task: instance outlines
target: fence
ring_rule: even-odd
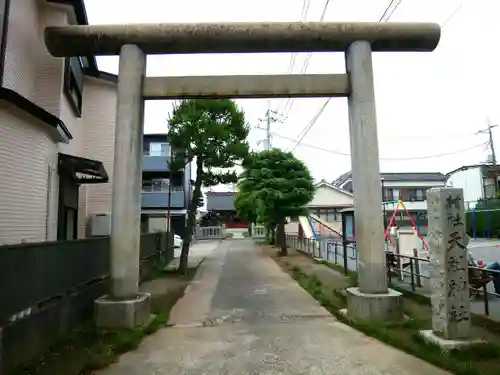
[[[80,240],[20,244],[0,247],[0,294],[2,298],[0,305],[0,372],[8,370],[39,355],[63,333],[83,322],[92,319],[95,299],[107,293],[109,274],[109,237],[102,237]],[[163,261],[167,262],[173,259],[173,238],[164,233],[141,234],[140,255],[141,259],[140,270],[141,281],[149,277],[157,263]]]
[[[428,258],[423,258],[415,256],[408,256],[399,254],[387,253],[387,266],[389,283],[396,282],[396,285],[407,284],[413,292],[425,296],[430,297],[432,288],[430,282],[432,267]],[[483,267],[477,267],[468,265],[468,273],[471,303],[474,312],[483,314],[487,316],[493,315],[497,318],[500,318],[500,301],[497,299],[500,295],[487,289],[491,281],[492,283],[496,277],[500,278],[500,271]],[[490,297],[495,297],[495,311],[492,315]],[[483,305],[479,308],[474,307],[479,305]],[[396,281],[392,277],[397,277]]]
[[[223,227],[221,226],[208,226],[204,227],[200,226],[200,227],[196,228],[195,234],[195,238],[198,240],[209,239],[224,239],[225,237],[225,231]]]
[[[467,229],[468,233],[475,239],[478,237],[489,238],[500,238],[500,199],[484,199],[473,202],[465,202],[466,207]]]
[[[431,267],[429,259],[418,257],[418,249],[414,250],[414,256],[386,252],[387,274],[389,284],[410,288],[413,292],[430,298],[432,285],[430,285]],[[287,246],[306,253],[315,258],[325,260],[334,264],[341,265],[346,276],[349,271],[357,271],[357,254],[354,243],[350,241],[341,242],[330,240],[301,239],[293,235],[287,235]],[[500,318],[500,300],[496,300],[500,295],[488,290],[488,286],[496,276],[500,279],[500,271],[490,269],[468,266],[469,281],[472,304],[478,304],[482,307],[474,310],[487,316],[493,315],[489,296],[495,297],[495,309],[494,314],[496,318]]]
[[[266,230],[265,226],[260,225],[256,225],[252,224],[252,238],[257,240],[261,240],[266,238]]]
[[[308,254],[315,258],[322,259],[334,264],[343,266],[344,274],[347,275],[349,270],[353,271],[357,271],[357,260],[356,251],[353,243],[350,241],[339,242],[338,240],[330,239],[323,239],[319,241],[309,238],[298,239],[298,236],[292,235],[287,235],[286,238],[288,246]]]

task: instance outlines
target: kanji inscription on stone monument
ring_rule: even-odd
[[[434,188],[427,191],[428,222],[431,271],[432,294],[431,298],[433,315],[432,322],[434,333],[448,340],[462,340],[470,337],[470,308],[467,249],[468,239],[465,229],[465,215],[462,189],[446,188]]]

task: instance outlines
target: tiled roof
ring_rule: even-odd
[[[445,181],[446,178],[445,175],[439,172],[419,172],[401,173],[398,172],[394,173],[382,173],[380,174],[384,181]],[[350,171],[343,174],[331,183],[336,186],[341,186],[351,178],[352,178],[352,172]]]
[[[381,178],[387,181],[445,181],[445,175],[439,172],[417,172],[415,173],[381,173]]]

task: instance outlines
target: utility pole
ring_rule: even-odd
[[[491,155],[492,160],[491,161],[493,165],[495,178],[495,185],[494,183],[495,191],[495,196],[496,196],[498,188],[498,181],[497,162],[496,155],[494,145],[493,137],[492,133],[492,129],[498,126],[499,125],[491,125],[489,118],[487,119],[488,125],[489,126],[485,129],[478,131],[478,133],[488,133],[489,139],[489,143]]]
[[[257,129],[266,130],[266,136],[264,140],[261,140],[265,143],[263,145],[265,150],[271,149],[271,137],[272,139],[271,130],[271,124],[278,122],[283,122],[279,119],[277,110],[271,110],[271,102],[272,101],[268,100],[267,105],[267,109],[265,113],[265,117],[260,119],[261,123],[265,123],[265,128],[261,127],[256,127]],[[258,144],[261,142],[259,140]]]
[[[271,114],[270,104],[270,100],[268,100],[268,108],[266,112],[266,134],[265,149],[268,150],[271,148],[271,117],[270,112]]]

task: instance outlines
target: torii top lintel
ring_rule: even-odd
[[[45,28],[45,37],[47,48],[52,55],[58,57],[96,55],[118,55],[122,46],[128,44],[136,44],[147,54],[239,53],[308,52],[345,51],[352,42],[360,40],[370,41],[373,51],[432,51],[437,47],[440,37],[440,25],[433,23],[400,23],[394,22],[384,23],[372,22],[368,23],[352,22],[348,23],[318,22],[261,22],[257,23],[173,23],[151,24],[62,26],[53,26]]]

